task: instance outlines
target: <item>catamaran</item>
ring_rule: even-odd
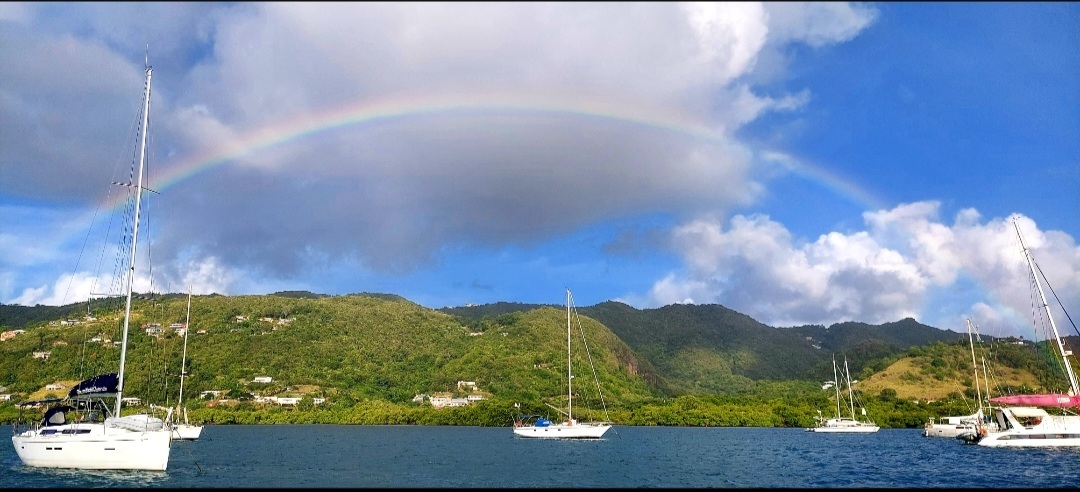
[[[1069,387],[1068,393],[1050,393],[1000,396],[989,400],[1002,406],[994,409],[992,419],[999,429],[995,430],[987,426],[980,426],[976,432],[957,436],[966,441],[989,447],[1065,447],[1080,446],[1080,415],[1068,410],[1080,407],[1080,387],[1070,361],[1073,352],[1066,347],[1064,340],[1060,335],[1048,304],[1040,279],[1046,280],[1023,240],[1017,218],[1013,216],[1013,223],[1029,272],[1029,278],[1037,294],[1043,321],[1047,323],[1052,333],[1053,341],[1061,360]],[[1062,414],[1052,415],[1041,407],[1056,407],[1062,409]]]

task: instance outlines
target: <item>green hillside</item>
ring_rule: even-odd
[[[188,345],[188,396],[211,390],[273,394],[295,386],[319,387],[319,396],[408,403],[418,394],[456,391],[458,381],[473,381],[482,392],[509,400],[558,403],[565,399],[566,311],[549,307],[464,326],[459,319],[398,298],[362,295],[317,298],[273,295],[269,296],[194,296]],[[0,381],[11,392],[30,393],[53,381],[77,379],[116,369],[119,348],[108,342],[85,343],[95,337],[117,341],[121,335],[119,313],[106,314],[103,308],[94,311],[99,319],[69,326],[38,326],[0,345]],[[183,339],[170,331],[160,339],[144,332],[146,322],[165,326],[185,320],[186,296],[163,296],[155,301],[141,300],[134,302],[128,354],[127,393],[158,401],[176,398],[176,377],[167,389],[164,373],[178,374]],[[626,404],[654,396],[646,381],[656,379],[650,366],[600,323],[584,318],[582,325],[603,391]],[[576,369],[587,370],[589,365],[583,348],[574,352]],[[51,351],[48,361],[32,360],[32,352]],[[270,384],[250,382],[263,375],[274,379]]]
[[[911,347],[937,342],[951,342],[962,338],[961,334],[927,326],[910,319],[879,325],[849,322],[829,326],[806,326],[790,328],[774,328],[720,305],[671,305],[660,308],[639,310],[622,303],[608,301],[591,307],[579,308],[580,312],[602,323],[645,359],[655,364],[660,377],[654,387],[667,394],[704,392],[725,394],[751,391],[757,380],[783,381],[831,379],[831,355],[841,353],[847,354],[853,372],[858,372],[869,363],[881,370],[879,360],[901,354]],[[489,305],[440,309],[467,319],[481,319],[494,315],[535,309],[537,305],[506,303]]]
[[[388,424],[506,425],[513,411],[552,414],[549,406],[566,408],[566,307],[508,303],[432,310],[391,294],[318,295],[305,291],[255,296],[196,295],[192,301],[185,400],[196,421],[224,423],[314,422]],[[906,320],[880,325],[854,323],[774,329],[720,305],[674,305],[642,311],[614,301],[577,309],[588,346],[587,353],[573,324],[574,414],[610,419],[623,425],[704,425],[809,426],[819,410],[833,408],[832,392],[821,390],[821,382],[832,379],[832,354],[846,355],[863,401],[878,423],[887,427],[915,427],[931,417],[964,413],[973,393],[966,336]],[[96,374],[115,371],[118,365],[122,299],[94,300],[88,320],[86,303],[60,307],[0,306],[0,325],[5,330],[20,329],[24,332],[0,344],[0,393],[14,393],[13,401],[0,404],[0,422],[14,419],[14,402],[67,393],[45,388],[52,383],[70,384]],[[186,294],[138,297],[133,304],[125,393],[162,406],[177,401],[182,339],[168,326],[185,321]],[[994,391],[1054,386],[1046,347],[1003,344],[986,354],[1002,376]],[[421,398],[437,394],[462,398],[473,394],[485,398],[460,408],[435,409]],[[302,397],[300,407],[285,408],[253,402],[254,397]],[[591,383],[589,358],[594,362],[603,400]],[[156,322],[165,330],[159,337],[145,329]],[[271,383],[253,382],[256,377],[271,377]],[[199,397],[207,391],[221,392],[205,399]],[[47,361],[33,356],[48,351]]]
[[[860,377],[865,379],[858,384],[863,391],[875,393],[885,390],[899,398],[929,401],[949,398],[974,399],[978,392],[1000,395],[1040,392],[1067,392],[1067,384],[1063,369],[1057,361],[1056,349],[1046,343],[1019,343],[1009,340],[993,340],[977,343],[973,349],[966,339],[947,343],[939,342],[919,347],[913,347],[900,356],[877,361],[885,368],[876,372],[866,368]],[[977,378],[979,383],[978,391],[975,386]]]

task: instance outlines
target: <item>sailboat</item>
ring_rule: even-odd
[[[42,421],[31,424],[27,430],[22,430],[21,414],[12,439],[16,453],[24,464],[31,467],[97,470],[145,470],[166,471],[171,448],[171,432],[165,420],[146,414],[122,416],[125,364],[127,352],[137,242],[148,132],[152,68],[145,68],[145,84],[137,184],[133,185],[135,197],[130,249],[130,261],[127,265],[126,280],[126,306],[123,321],[123,334],[118,372],[99,375],[83,381],[72,388],[66,398],[22,403],[20,408],[42,404],[55,404],[46,411]],[[115,405],[111,411],[106,401],[113,398]]]
[[[977,432],[980,425],[989,426],[989,430],[996,430],[996,423],[987,419],[987,409],[990,405],[984,405],[983,393],[979,381],[979,372],[974,350],[973,331],[971,320],[967,318],[967,329],[974,373],[974,382],[978,407],[973,414],[964,416],[948,416],[936,420],[932,418],[924,427],[924,437],[940,437],[955,438],[963,434]],[[987,385],[986,398],[989,399],[989,389]]]
[[[1080,416],[1072,412],[1068,415],[1051,415],[1041,407],[1056,407],[1064,409],[1080,407],[1080,390],[1075,373],[1070,362],[1071,350],[1067,349],[1052,315],[1040,280],[1041,272],[1037,267],[1034,259],[1024,243],[1017,219],[1013,216],[1013,224],[1032,280],[1039,297],[1039,304],[1054,338],[1054,345],[1058,351],[1069,387],[1068,394],[1040,394],[1012,395],[993,398],[989,401],[1003,406],[994,409],[993,421],[998,426],[997,430],[981,425],[976,433],[957,436],[967,442],[990,447],[1065,447],[1080,446]]]
[[[193,425],[189,423],[187,408],[182,405],[183,399],[184,380],[186,377],[186,359],[188,334],[190,330],[191,290],[189,286],[189,291],[187,303],[187,315],[184,330],[184,343],[181,370],[179,394],[176,408],[172,415],[175,420],[171,423],[172,431],[172,438],[178,440],[197,440],[201,434],[202,430],[202,426]],[[183,422],[179,421],[182,416]]]
[[[874,423],[869,421],[865,422],[856,419],[854,409],[854,398],[851,386],[851,381],[846,356],[844,362],[844,374],[847,385],[850,417],[842,417],[841,412],[841,399],[839,387],[838,369],[834,356],[833,360],[834,378],[834,387],[836,394],[836,417],[827,419],[818,417],[818,425],[805,429],[810,432],[827,433],[868,433],[877,432],[880,428]],[[862,415],[866,415],[865,408],[862,408]]]
[[[580,422],[573,418],[573,387],[572,383],[574,378],[571,368],[571,326],[573,301],[571,291],[567,288],[567,374],[568,400],[566,412],[550,405],[553,409],[566,416],[566,420],[562,422],[554,422],[540,415],[523,415],[515,419],[513,433],[517,436],[529,438],[555,438],[570,439],[591,438],[595,439],[600,438],[611,428],[611,422]],[[599,391],[599,384],[597,379],[597,387]]]

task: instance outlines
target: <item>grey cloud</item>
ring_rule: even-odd
[[[760,8],[734,8],[708,26],[738,25],[745,20],[749,29],[706,38],[731,45],[705,46],[683,8],[663,3],[601,4],[292,4],[150,4],[38,5],[32,24],[0,29],[5,63],[0,64],[0,95],[3,192],[17,194],[32,188],[37,198],[91,201],[110,180],[101,162],[113,162],[136,112],[145,45],[150,43],[154,80],[154,162],[166,166],[241,138],[284,129],[307,116],[368,101],[470,100],[499,93],[514,101],[569,108],[568,112],[496,111],[449,117],[425,114],[318,132],[243,156],[171,187],[161,196],[160,251],[165,258],[213,256],[224,265],[278,278],[301,276],[308,265],[344,258],[377,270],[402,272],[436,260],[438,250],[448,244],[529,244],[602,221],[658,213],[689,217],[751,202],[761,185],[754,182],[752,153],[723,133],[704,138],[684,133],[677,126],[730,130],[756,115],[791,104],[783,94],[761,99],[717,67],[750,67],[765,31]],[[573,113],[582,101],[639,116],[637,123]],[[44,57],[54,61],[55,73],[37,73],[27,60]],[[718,111],[735,101],[737,111]]]
[[[228,165],[207,172],[214,176],[197,190],[194,183],[184,183],[167,215],[176,236],[232,262],[258,264],[285,276],[297,273],[304,259],[295,253],[310,246],[334,257],[358,254],[373,268],[392,271],[409,270],[432,260],[432,255],[445,243],[466,243],[494,246],[510,243],[528,244],[604,220],[640,214],[659,207],[679,214],[720,207],[745,198],[746,163],[692,137],[659,134],[632,124],[585,120],[575,116],[519,115],[507,118],[496,115],[451,119],[415,119],[371,130],[363,128],[344,129],[312,146],[309,153],[296,156],[293,164],[271,170]]]

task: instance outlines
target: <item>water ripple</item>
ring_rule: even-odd
[[[567,487],[578,488],[682,487],[689,488],[861,488],[865,487],[916,488],[1077,488],[1080,482],[1075,466],[1080,457],[1080,449],[997,449],[966,445],[954,439],[924,438],[918,429],[897,430],[885,429],[873,434],[854,435],[809,433],[799,429],[620,427],[601,440],[537,440],[515,437],[509,428],[404,426],[258,425],[254,426],[207,426],[200,441],[174,443],[167,472],[142,472],[46,470],[23,466],[10,445],[0,449],[0,488],[93,488],[112,487],[169,488],[403,487],[506,488]]]

